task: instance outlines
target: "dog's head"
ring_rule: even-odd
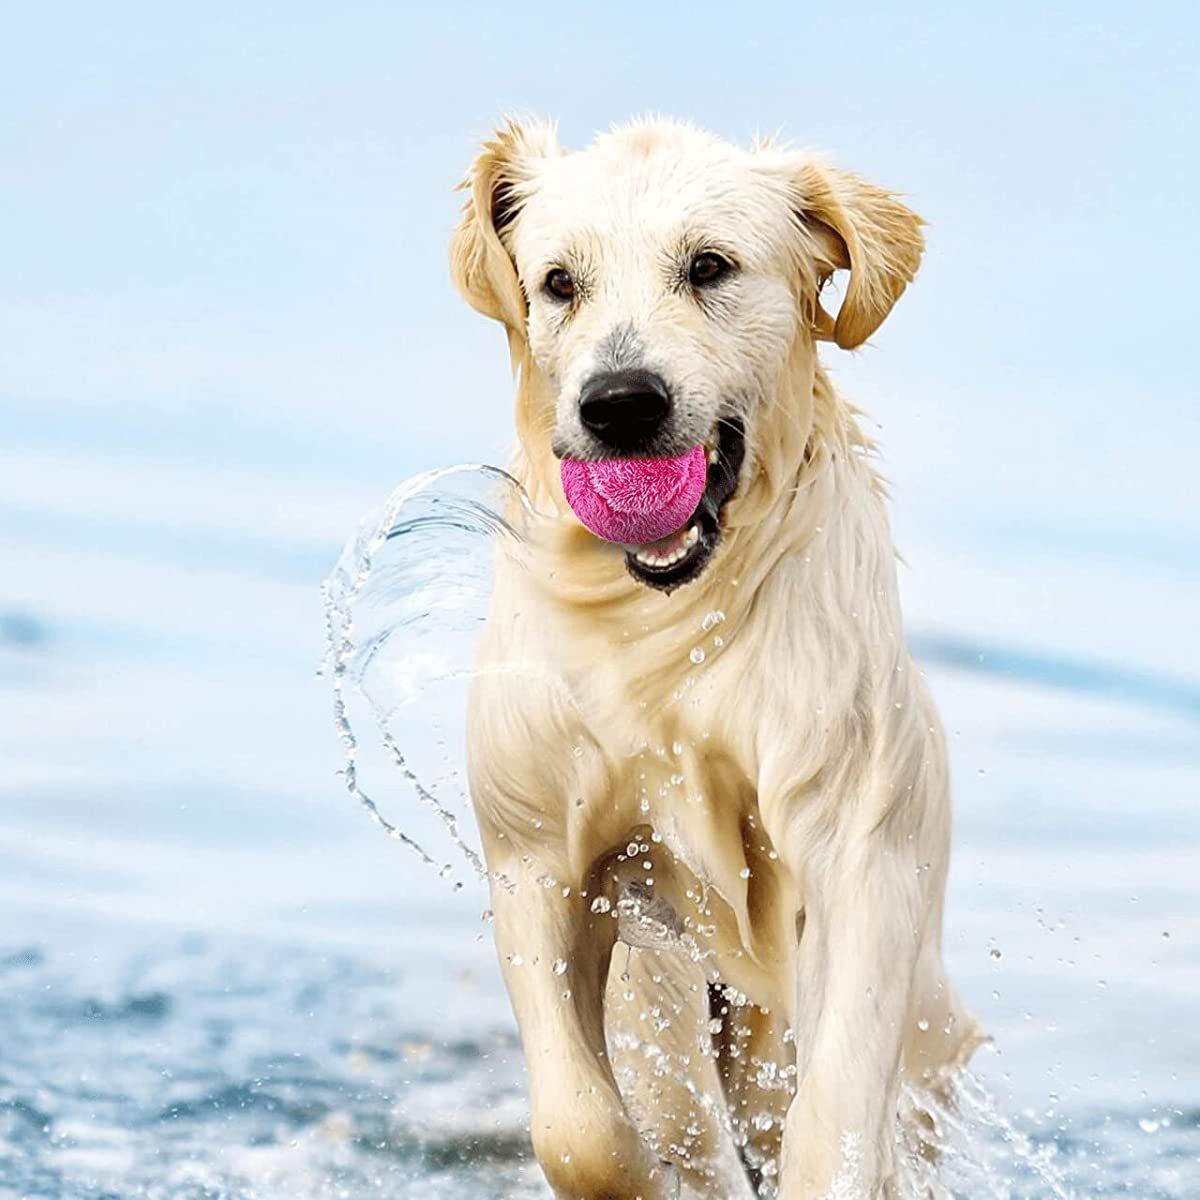
[[[746,151],[679,123],[646,120],[604,135],[583,153],[562,151],[549,125],[510,123],[485,145],[465,181],[470,193],[451,253],[456,282],[474,308],[506,324],[514,351],[540,378],[530,391],[536,411],[522,413],[521,432],[527,455],[586,460],[669,457],[705,446],[709,463],[704,493],[692,519],[677,534],[648,546],[626,546],[626,563],[636,579],[653,586],[672,588],[699,576],[720,542],[723,507],[740,486],[748,442],[754,459],[777,422],[811,420],[811,414],[780,412],[783,376],[795,363],[796,352],[824,339],[852,349],[873,334],[915,273],[923,247],[919,219],[889,193],[807,155],[766,146]],[[836,319],[820,308],[819,293],[837,268],[851,273]]]

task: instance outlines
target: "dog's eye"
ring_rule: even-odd
[[[569,273],[561,268],[556,268],[549,272],[544,282],[544,288],[547,293],[560,300],[571,300],[575,294],[575,284]]]
[[[689,282],[694,287],[704,287],[714,284],[727,275],[732,269],[732,264],[722,256],[714,252],[702,252],[693,258],[689,267]]]

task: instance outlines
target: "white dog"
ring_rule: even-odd
[[[745,151],[680,123],[652,120],[618,128],[578,154],[560,150],[550,126],[507,124],[476,158],[452,252],[454,279],[473,307],[504,324],[518,377],[516,474],[553,527],[521,568],[501,563],[482,651],[470,712],[471,786],[493,884],[496,940],[529,1066],[534,1151],[556,1195],[564,1200],[660,1200],[684,1188],[703,1198],[891,1195],[903,1149],[902,1084],[938,1090],[979,1039],[945,977],[939,947],[950,833],[946,756],[936,714],[905,646],[883,489],[854,410],[835,394],[816,355],[820,340],[853,349],[874,332],[915,274],[923,248],[920,220],[891,194],[805,154],[764,145]],[[568,510],[559,478],[559,459],[674,455],[702,443],[709,452],[706,491],[690,523],[652,546],[616,546],[589,534]],[[850,273],[836,318],[821,308],[819,293],[837,268]]]

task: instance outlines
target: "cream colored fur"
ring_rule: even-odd
[[[804,154],[766,145],[743,151],[680,123],[646,120],[610,132],[581,154],[561,151],[549,126],[509,124],[484,146],[467,179],[469,195],[452,253],[455,280],[473,307],[505,324],[518,377],[516,473],[540,510],[557,515],[521,566],[501,561],[483,646],[470,712],[470,777],[493,885],[497,945],[529,1064],[534,1150],[557,1196],[566,1200],[661,1200],[683,1187],[710,1200],[754,1195],[734,1148],[779,1167],[763,1184],[785,1200],[888,1195],[895,1175],[900,1083],[938,1088],[979,1037],[943,975],[939,946],[950,837],[946,760],[938,719],[904,642],[884,493],[854,411],[835,394],[816,355],[820,340],[854,348],[877,328],[916,271],[923,246],[919,219],[890,194]],[[627,574],[620,550],[587,534],[565,508],[555,455],[579,446],[578,389],[613,330],[633,330],[642,354],[670,381],[685,435],[709,439],[718,416],[736,413],[746,425],[747,457],[715,557],[700,578],[668,595],[645,587]],[[662,285],[665,256],[702,241],[737,257],[738,273],[715,315]],[[682,939],[630,949],[616,942],[631,895],[652,899]],[[566,258],[587,289],[569,318],[540,292],[546,271]],[[839,267],[850,270],[845,298],[835,318],[818,303],[823,283]],[[709,1030],[708,987],[717,980],[732,998],[716,1037]]]

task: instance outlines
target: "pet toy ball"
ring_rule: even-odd
[[[628,545],[642,545],[663,539],[681,530],[699,504],[706,483],[706,454],[702,444],[688,452],[674,457],[651,459],[562,460],[561,481],[568,504],[585,527],[603,540]]]

